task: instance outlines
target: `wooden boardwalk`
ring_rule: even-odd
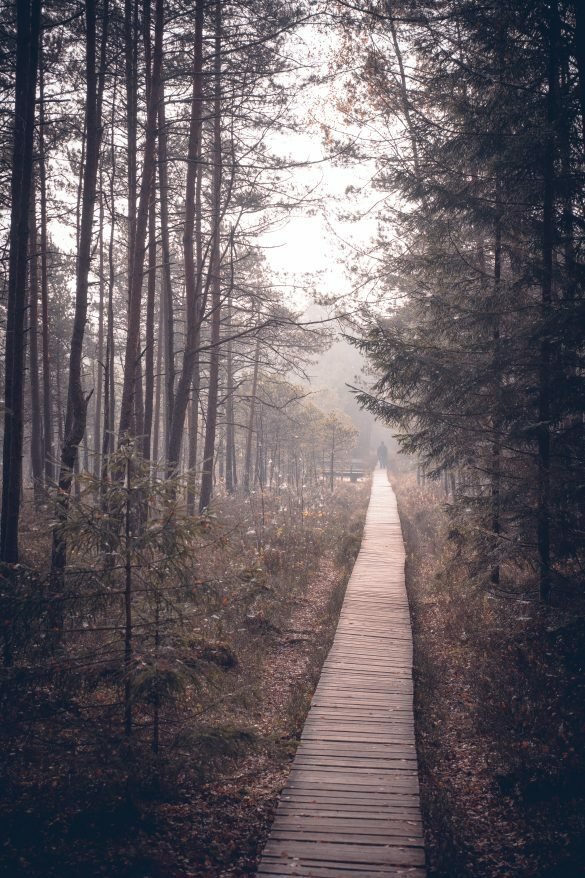
[[[323,668],[292,767],[258,871],[260,876],[311,876],[315,878],[380,878],[385,875],[423,878],[426,874],[413,720],[412,637],[404,577],[404,548],[395,497],[384,472],[376,469],[361,549],[349,582],[334,642]]]

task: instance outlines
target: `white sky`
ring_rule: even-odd
[[[338,162],[330,158],[324,140],[323,125],[327,126],[336,134],[343,133],[346,137],[359,139],[359,129],[349,126],[336,106],[336,89],[342,87],[342,80],[334,79],[318,82],[330,72],[329,65],[339,48],[334,31],[326,39],[309,24],[292,37],[295,58],[314,72],[317,81],[291,100],[289,111],[295,132],[287,134],[271,134],[269,142],[276,155],[307,165],[291,171],[292,182],[296,190],[310,193],[308,206],[298,206],[278,227],[263,235],[259,242],[275,275],[297,290],[313,286],[317,294],[329,296],[350,293],[354,284],[350,271],[351,263],[370,247],[377,230],[375,211],[368,211],[379,196],[369,186],[374,171],[374,162],[354,160],[351,164]],[[358,218],[350,220],[343,216],[351,212],[359,214]],[[297,291],[292,297],[294,303],[302,300]]]
[[[306,202],[293,209],[256,242],[263,250],[275,284],[286,288],[290,305],[296,308],[307,308],[312,300],[311,294],[330,297],[351,294],[354,284],[350,268],[370,246],[377,232],[376,211],[370,209],[379,196],[369,185],[375,169],[373,162],[354,160],[351,164],[338,162],[330,158],[324,140],[324,124],[335,133],[359,139],[359,129],[349,127],[336,106],[337,90],[343,86],[343,79],[329,79],[330,65],[339,47],[335,31],[325,37],[311,24],[290,35],[289,53],[307,74],[313,73],[313,83],[297,93],[290,87],[291,98],[288,109],[290,133],[271,132],[268,137],[269,147],[274,154],[298,166],[289,171],[290,197],[306,195]],[[73,253],[75,245],[74,217],[67,224],[57,221],[51,223],[52,233],[65,249]],[[73,204],[74,192],[63,197]],[[348,220],[346,214],[357,213],[357,219]]]

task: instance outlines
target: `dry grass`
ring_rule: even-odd
[[[449,541],[444,494],[431,487],[419,487],[412,476],[403,474],[394,479],[407,548],[407,578],[414,627],[416,672],[416,707],[423,801],[431,877],[436,878],[574,878],[583,874],[585,819],[585,756],[583,749],[585,730],[585,631],[583,607],[559,598],[556,606],[546,608],[494,596],[472,584],[468,570]]]
[[[152,711],[147,702],[135,705],[135,731],[131,742],[124,741],[120,700],[120,678],[108,671],[90,674],[56,675],[35,683],[33,700],[23,697],[10,729],[5,729],[4,793],[0,799],[6,841],[0,859],[0,874],[15,878],[72,878],[77,875],[140,878],[236,875],[251,874],[280,789],[284,783],[297,738],[333,632],[366,511],[368,485],[339,485],[333,495],[318,490],[301,497],[291,494],[218,499],[215,512],[220,523],[193,563],[193,582],[207,583],[192,598],[183,597],[182,622],[165,641],[174,659],[197,671],[162,716],[160,753],[151,753]],[[42,527],[30,531],[27,558],[41,557]],[[90,635],[99,646],[101,634]]]

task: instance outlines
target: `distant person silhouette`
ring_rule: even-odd
[[[387,447],[383,441],[382,441],[378,447],[377,452],[380,468],[384,469],[387,467],[388,459],[388,451]]]

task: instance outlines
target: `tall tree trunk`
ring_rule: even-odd
[[[83,182],[84,178],[84,171],[86,159],[86,155],[87,121],[84,116],[84,122],[82,134],[81,151],[81,155],[77,180],[76,215],[76,246],[75,251],[78,259],[80,249],[80,239],[82,215]]]
[[[129,455],[126,459],[125,486],[126,491],[125,518],[125,561],[124,565],[125,575],[124,602],[124,676],[125,680],[124,693],[124,717],[125,733],[127,737],[131,736],[133,728],[132,691],[132,671],[134,652],[133,599],[133,595],[132,522],[133,513],[132,504],[132,462]]]
[[[204,313],[204,298],[201,294],[201,287],[203,275],[202,197],[203,170],[202,159],[202,143],[200,138],[198,162],[199,160],[199,169],[197,177],[195,199],[195,232],[197,271],[200,282],[196,337],[193,368],[191,410],[192,416],[191,430],[189,436],[189,469],[191,473],[187,502],[187,510],[189,514],[194,514],[195,510],[196,478],[196,472],[198,453],[201,380],[201,370],[199,346],[201,325]]]
[[[64,436],[64,415],[62,395],[62,372],[61,351],[59,347],[57,348],[56,365],[56,396],[57,418],[57,433],[58,443],[61,448]]]
[[[45,121],[44,98],[44,70],[41,45],[39,84],[39,153],[40,213],[41,282],[42,348],[43,376],[43,447],[45,474],[45,481],[47,485],[53,482],[55,471],[53,441],[53,425],[50,362],[48,290],[48,249],[47,216],[46,163],[44,129]]]
[[[116,90],[117,81],[115,77],[112,105],[110,141],[111,165],[111,171],[109,193],[110,213],[110,233],[108,247],[108,293],[105,360],[104,365],[104,395],[101,479],[103,493],[109,470],[109,457],[114,447],[115,401],[114,368],[114,327],[113,298],[115,278],[114,251],[116,222],[115,207],[115,186],[117,170],[115,139],[115,124]]]
[[[187,513],[192,516],[195,512],[197,450],[198,452],[199,408],[200,378],[199,362],[196,363],[196,370],[192,385],[192,396],[188,410],[188,458]]]
[[[159,301],[158,335],[157,344],[155,395],[153,421],[152,442],[152,459],[155,465],[153,472],[154,477],[157,478],[157,464],[159,456],[160,441],[161,409],[162,384],[161,380],[162,364],[162,358],[164,343],[164,304],[162,294]]]
[[[138,14],[139,0],[125,0],[124,28],[125,44],[125,73],[127,120],[127,179],[128,201],[127,236],[128,307],[129,313],[133,286],[133,274],[136,243],[137,173],[138,103],[138,71],[139,31]],[[134,435],[142,436],[143,424],[142,385],[141,364],[139,356],[140,342],[140,328],[138,328],[138,338],[136,344],[136,354],[134,366],[132,404],[130,431]],[[147,78],[149,72],[147,63]]]
[[[330,456],[330,489],[332,493],[334,490],[335,466],[335,451],[336,429],[334,425],[332,428],[332,434]]]
[[[260,339],[258,335],[256,340],[252,384],[251,392],[249,417],[247,430],[245,458],[243,480],[243,489],[245,494],[249,493],[253,479],[252,478],[252,449],[254,430],[259,365],[260,347]]]
[[[143,359],[144,351],[141,346],[140,327],[135,367],[135,384],[133,405],[134,403],[133,416],[131,422],[131,430],[134,436],[139,438],[138,447],[141,448],[144,440],[144,401],[143,372]]]
[[[151,456],[151,445],[154,399],[154,361],[155,327],[156,270],[157,243],[156,238],[156,222],[154,190],[155,181],[153,177],[153,189],[151,201],[149,207],[147,298],[145,343],[144,424],[144,434],[142,452],[145,459],[149,460]]]
[[[132,268],[130,274],[127,335],[124,362],[124,377],[121,404],[119,430],[119,443],[124,443],[131,432],[139,357],[140,324],[143,278],[146,244],[146,235],[155,161],[155,150],[157,127],[157,120],[162,64],[162,48],[164,1],[156,0],[152,84],[150,98],[147,111],[146,132],[142,174],[133,247]]]
[[[195,11],[195,29],[192,96],[185,201],[185,220],[183,234],[183,246],[186,304],[186,318],[187,326],[181,372],[175,396],[168,445],[168,460],[169,474],[175,470],[179,462],[187,408],[192,390],[193,371],[197,354],[200,304],[202,283],[201,265],[197,265],[195,252],[196,194],[197,178],[200,173],[200,164],[202,121],[203,35],[204,0],[196,0]],[[216,98],[216,113],[219,111]],[[217,216],[214,210],[214,223]]]
[[[81,445],[83,452],[83,463],[82,472],[89,472],[89,453],[88,434],[87,429],[85,430]],[[95,386],[94,381],[94,377],[93,362],[91,375],[92,379],[92,386]]]
[[[492,443],[491,479],[491,493],[492,517],[491,528],[493,536],[493,549],[497,555],[501,528],[501,398],[500,309],[501,264],[502,254],[502,229],[500,180],[496,183],[497,190],[496,199],[497,203],[496,208],[497,212],[495,224],[494,247],[494,267],[492,309],[493,369],[494,403],[494,415],[492,419],[493,438]],[[500,584],[500,565],[496,560],[492,566],[490,578],[494,587]]]
[[[71,485],[78,454],[78,447],[85,433],[88,400],[83,390],[82,374],[83,346],[88,307],[88,293],[94,217],[101,136],[101,110],[105,77],[108,18],[107,0],[104,6],[100,68],[99,77],[96,71],[96,0],[87,0],[85,7],[86,31],[86,105],[85,112],[86,150],[83,180],[83,194],[77,266],[75,310],[70,348],[67,409],[58,483],[59,491],[56,502],[58,523],[53,532],[52,558],[53,590],[61,591],[60,579],[67,563],[67,541],[62,529],[68,518]]]
[[[13,158],[11,182],[11,208],[6,337],[5,346],[5,392],[2,499],[0,534],[0,562],[18,563],[18,534],[21,500],[23,434],[24,342],[30,204],[33,174],[33,143],[41,4],[40,0],[20,0],[16,5],[17,27]]]
[[[132,276],[136,227],[137,178],[137,84],[138,44],[138,0],[125,0],[124,11],[124,41],[125,49],[124,53],[125,71],[127,132],[127,174],[128,206],[127,231],[128,237],[127,267],[128,273],[128,295],[132,289]]]
[[[168,447],[174,404],[175,375],[174,348],[174,313],[171,270],[168,199],[168,155],[165,110],[164,83],[161,82],[161,98],[158,109],[159,131],[159,148],[158,153],[160,214],[162,261],[161,292],[163,304],[165,369],[165,448]]]
[[[226,489],[229,494],[234,492],[236,484],[236,476],[234,467],[235,461],[235,434],[234,411],[234,393],[233,360],[232,343],[230,339],[227,344],[226,377]],[[227,332],[229,337],[231,333],[231,295],[229,295],[227,305]]]
[[[579,82],[579,92],[581,115],[581,121],[583,145],[585,151],[585,10],[583,6],[582,0],[573,0],[573,5],[575,17],[574,46],[574,52],[577,63],[578,76]]]
[[[156,198],[156,157],[155,157],[151,187],[151,194],[149,206],[148,231],[148,265],[145,340],[144,365],[144,421],[142,431],[142,454],[145,459],[150,460],[153,407],[154,379],[154,330],[155,308],[156,268],[156,218],[155,214]],[[143,33],[145,52],[146,88],[147,101],[150,101],[152,86],[151,8],[150,0],[144,0],[143,7]]]
[[[98,243],[99,249],[99,300],[97,354],[97,386],[95,402],[94,435],[94,463],[93,470],[95,478],[99,478],[101,471],[101,452],[102,400],[105,371],[104,366],[104,331],[105,287],[104,219],[103,169],[100,164],[100,195]]]
[[[220,429],[219,433],[219,437],[217,445],[217,463],[219,480],[222,481],[225,477],[225,433],[223,429]]]
[[[211,341],[208,400],[199,507],[200,512],[209,507],[212,495],[215,443],[217,420],[219,369],[219,355],[221,307],[221,256],[220,251],[222,158],[221,127],[221,1],[216,0],[215,14],[214,111],[214,123],[212,203],[213,240],[210,264],[212,294],[211,321]]]
[[[555,137],[558,109],[558,72],[559,18],[556,0],[552,0],[549,12],[548,33],[547,108],[547,128],[544,163],[544,181],[542,252],[541,316],[541,337],[539,375],[538,448],[538,498],[537,537],[540,572],[540,596],[542,601],[549,601],[552,584],[550,533],[551,497],[551,391],[552,329],[551,325],[555,238]]]
[[[43,490],[43,476],[44,472],[43,461],[42,425],[40,391],[38,345],[38,302],[39,292],[37,236],[34,185],[31,201],[30,231],[29,298],[29,342],[28,346],[29,356],[31,403],[31,464],[33,480],[35,502],[38,506],[42,502]]]
[[[501,517],[502,415],[502,379],[500,327],[502,259],[502,185],[500,168],[495,168],[495,210],[493,280],[491,300],[493,354],[492,361],[493,379],[492,377],[494,410],[491,426],[493,435],[492,442],[491,480],[492,553],[494,557],[490,577],[492,585],[497,587],[500,582],[500,565],[497,560],[499,549],[501,526]],[[503,81],[506,61],[505,50],[504,25],[500,21],[496,41],[496,50],[499,72],[498,88],[500,100],[504,99]],[[498,161],[503,151],[503,142],[501,122],[497,122],[496,139],[496,158]]]

